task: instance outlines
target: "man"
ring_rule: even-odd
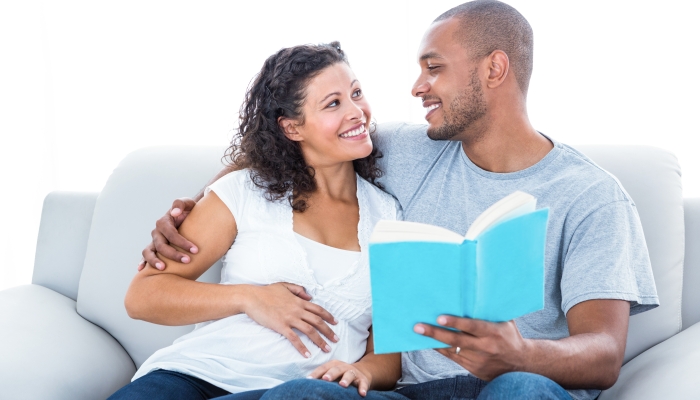
[[[401,355],[403,374],[397,392],[409,398],[522,398],[591,399],[615,383],[623,361],[629,316],[659,305],[646,247],[635,205],[616,179],[576,151],[537,132],[530,124],[526,110],[526,97],[533,64],[533,37],[529,23],[514,8],[496,1],[474,1],[457,6],[437,18],[425,34],[418,52],[421,73],[411,91],[426,107],[428,127],[402,124],[380,125],[375,143],[385,155],[381,165],[387,176],[381,182],[401,203],[406,220],[436,225],[463,233],[480,213],[496,201],[518,189],[536,196],[539,207],[550,207],[545,266],[545,309],[508,322],[496,323],[446,316],[414,326],[415,332],[432,337],[452,346],[446,349],[418,351]],[[167,247],[162,232],[183,249],[194,246],[176,234],[170,218],[163,218],[154,232],[154,245],[144,251],[144,257],[152,266],[158,263],[154,248],[166,256],[188,257]],[[321,398],[351,394],[323,381],[289,382],[270,391],[264,398],[314,392]],[[371,398],[382,394],[370,391]]]

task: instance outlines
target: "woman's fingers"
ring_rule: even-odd
[[[310,325],[302,320],[293,327],[303,333],[315,344],[323,351],[327,353],[331,351],[330,347],[323,339],[316,329],[316,328]]]
[[[292,344],[299,352],[303,356],[306,358],[310,358],[311,354],[308,349],[303,343],[299,337],[292,329],[287,329],[279,332],[288,339]]]
[[[338,342],[339,338],[331,328],[326,324],[322,318],[315,314],[307,312],[302,318],[304,321],[313,327],[319,332],[334,343]]]
[[[345,364],[342,369],[340,366],[333,366],[326,371],[321,378],[323,380],[331,382],[337,380],[342,376],[349,366]]]
[[[322,307],[316,304],[310,302],[306,304],[306,310],[313,313],[317,315],[329,323],[336,325],[337,321],[329,312]]]

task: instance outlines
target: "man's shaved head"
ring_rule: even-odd
[[[469,53],[474,60],[482,59],[496,50],[500,50],[506,53],[509,59],[511,70],[514,74],[523,95],[527,94],[528,88],[533,66],[533,32],[529,22],[514,8],[497,0],[478,0],[459,5],[447,11],[438,17],[434,22],[455,18],[459,20],[459,28],[456,34],[456,38]]]

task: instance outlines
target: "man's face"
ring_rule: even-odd
[[[459,22],[455,19],[448,19],[433,24],[426,33],[419,47],[419,61],[421,72],[412,89],[413,96],[421,98],[426,112],[425,118],[428,122],[428,136],[434,140],[476,140],[480,133],[479,126],[487,112],[487,108],[478,72],[478,64],[471,59],[467,51],[454,37]]]

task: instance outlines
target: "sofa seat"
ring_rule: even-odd
[[[4,359],[0,364],[0,375],[6,384],[0,397],[10,399],[92,399],[105,398],[130,381],[135,372],[134,363],[119,343],[104,330],[81,317],[76,311],[76,301],[40,285],[26,285],[0,291],[0,358]],[[31,373],[18,366],[31,365]],[[27,358],[34,360],[28,364]]]

